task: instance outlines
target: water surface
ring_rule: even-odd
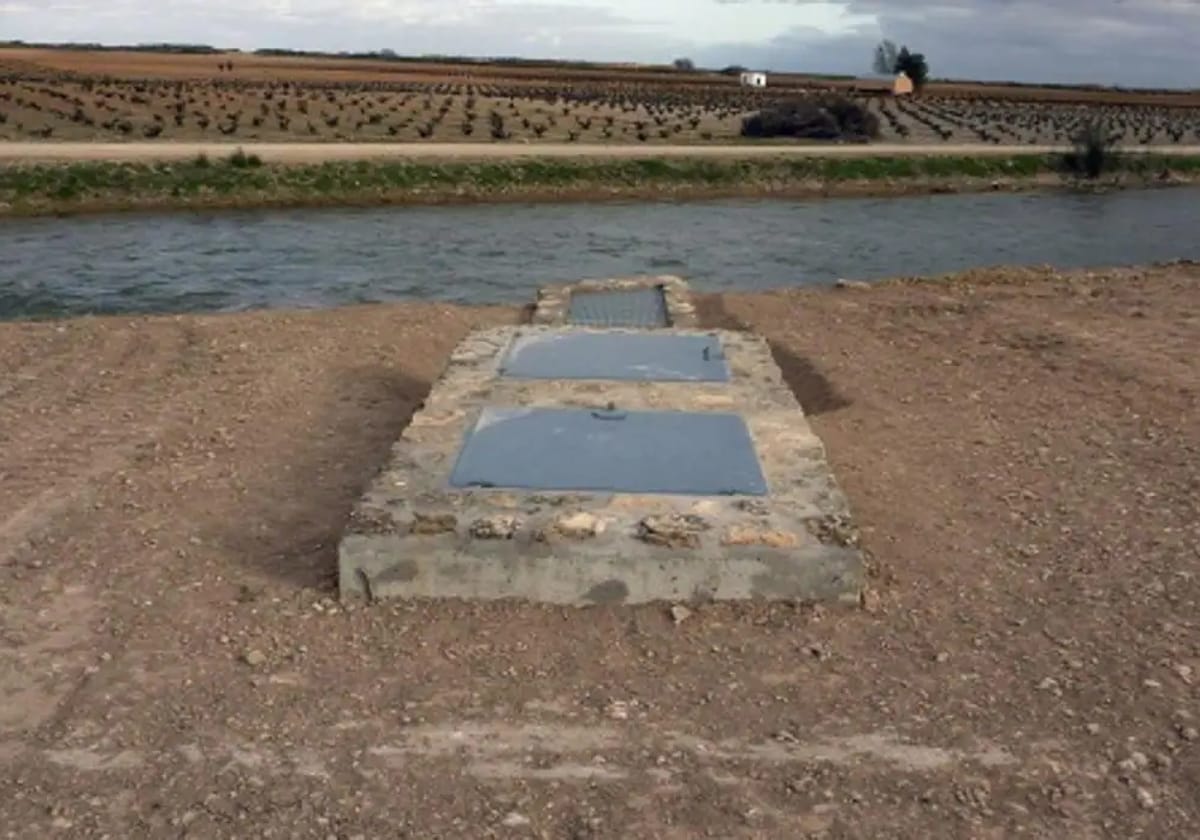
[[[454,206],[114,215],[63,219],[8,220],[0,223],[0,319],[100,313],[220,311],[264,307],[311,307],[409,299],[436,299],[467,303],[528,303],[539,285],[587,278],[649,273],[681,274],[701,291],[751,290],[903,275],[922,275],[999,264],[1051,264],[1063,267],[1129,265],[1200,256],[1200,189],[1178,188],[1100,194],[1054,193],[953,195],[892,198],[793,200],[734,200],[697,203],[630,203]]]

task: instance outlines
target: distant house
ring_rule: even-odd
[[[746,71],[740,73],[740,81],[743,86],[759,88],[765,88],[767,85],[767,74],[763,72],[756,72]]]
[[[892,85],[892,92],[894,96],[904,96],[911,95],[915,89],[912,80],[904,71],[900,71],[896,76]]]

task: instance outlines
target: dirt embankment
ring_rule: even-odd
[[[0,823],[17,837],[164,836],[692,838],[1196,836],[1200,828],[1200,650],[1196,639],[1200,592],[1200,267],[1183,265],[1101,272],[988,271],[940,282],[705,299],[706,321],[764,333],[829,451],[877,568],[864,610],[701,604],[679,625],[660,607],[571,610],[504,604],[413,603],[343,609],[333,601],[334,550],[348,509],[468,328],[517,319],[518,312],[418,304],[294,312],[0,324]]]

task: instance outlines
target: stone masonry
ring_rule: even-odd
[[[691,328],[697,326],[697,318],[688,283],[680,277],[669,275],[587,280],[574,283],[546,286],[539,290],[532,322],[537,325],[564,326],[568,324],[568,314],[571,295],[575,293],[589,293],[611,291],[625,291],[658,287],[662,287],[667,309],[668,327]]]
[[[343,597],[516,598],[562,604],[752,598],[856,601],[863,584],[863,561],[847,504],[830,471],[822,444],[812,431],[763,339],[748,333],[716,331],[731,372],[729,383],[511,379],[497,375],[505,350],[518,334],[561,331],[568,328],[533,325],[491,329],[470,335],[456,348],[442,377],[393,449],[388,463],[356,507],[340,547],[339,580]],[[496,488],[455,489],[447,483],[464,440],[484,406],[605,408],[612,404],[622,409],[739,412],[745,420],[769,488],[766,497],[537,492]]]

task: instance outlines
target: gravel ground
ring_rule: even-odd
[[[1200,641],[1197,636],[1200,556],[1200,267],[1193,264],[1060,275],[1046,270],[995,270],[928,282],[703,299],[708,324],[751,328],[767,336],[822,439],[864,531],[875,574],[861,609],[751,604],[554,609],[515,604],[409,603],[340,606],[333,587],[336,543],[348,510],[438,373],[451,347],[470,327],[516,321],[519,312],[397,304],[323,311],[0,324],[0,836],[370,838],[1195,837],[1200,830]]]

